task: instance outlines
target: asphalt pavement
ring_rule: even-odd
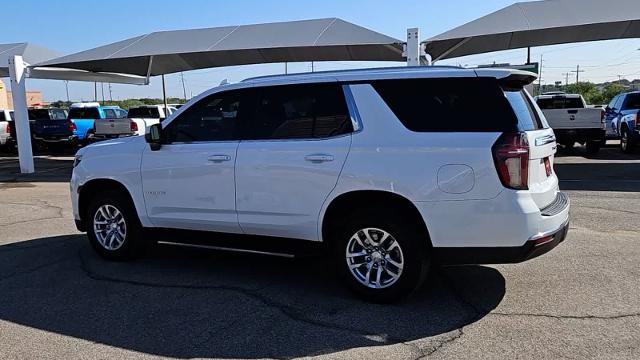
[[[38,175],[19,176],[15,157],[0,155],[0,359],[188,358],[282,358],[305,357],[357,359],[387,358],[400,359],[437,358],[554,359],[563,358],[640,359],[640,153],[625,156],[615,148],[605,148],[596,157],[586,158],[582,148],[558,155],[555,168],[572,203],[570,232],[566,241],[548,254],[522,264],[491,266],[465,266],[434,269],[429,276],[428,284],[406,301],[391,305],[374,305],[357,300],[332,277],[328,262],[321,258],[288,259],[160,246],[137,262],[104,262],[91,251],[85,235],[74,230],[67,183],[73,158],[67,155],[37,157]]]

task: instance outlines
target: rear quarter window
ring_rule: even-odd
[[[437,78],[435,79],[419,79],[385,80],[375,81],[371,84],[404,126],[408,129],[415,132],[512,132],[520,129],[519,123],[520,117],[516,116],[507,97],[495,78]],[[523,122],[530,123],[533,121],[523,118]]]

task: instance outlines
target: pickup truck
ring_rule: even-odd
[[[0,147],[4,148],[12,146],[11,129],[11,121],[13,121],[13,110],[0,109]]]
[[[597,153],[606,141],[605,135],[604,112],[601,108],[588,108],[582,96],[578,94],[568,94],[556,92],[552,94],[544,94],[540,95],[535,98],[537,104],[542,111],[548,123],[554,131],[558,143],[562,144],[567,148],[572,148],[575,143],[586,144],[586,151],[591,154]]]
[[[48,148],[70,148],[77,145],[77,137],[74,133],[75,129],[75,125],[67,119],[67,111],[59,108],[29,108],[28,113],[30,126],[32,146],[37,149]],[[9,125],[11,139],[17,139],[15,131],[15,126],[12,121]]]
[[[632,152],[640,140],[640,90],[635,92],[623,93],[614,97],[605,110],[605,117],[607,125],[607,132],[615,137],[620,139],[620,147],[623,152]]]
[[[69,112],[69,119],[75,124],[77,129],[75,133],[78,137],[78,140],[84,143],[89,143],[94,140],[95,132],[95,120],[102,119],[126,118],[127,111],[116,106],[102,106],[98,103],[92,102],[94,103],[75,103],[71,105]]]
[[[163,105],[144,105],[140,106],[134,106],[129,108],[127,118],[121,119],[112,119],[96,121],[95,138],[100,139],[116,138],[125,136],[144,135],[152,125],[156,124],[162,121],[177,110],[175,107],[168,107],[166,113]]]

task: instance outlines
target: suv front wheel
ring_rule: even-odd
[[[340,276],[350,289],[367,301],[382,303],[393,302],[405,297],[420,286],[426,275],[429,264],[426,242],[426,235],[422,229],[393,213],[385,214],[379,212],[363,211],[353,213],[336,232],[334,242],[334,259]]]
[[[126,260],[137,256],[145,249],[144,240],[142,236],[142,228],[134,208],[130,200],[119,191],[109,191],[98,195],[91,200],[86,216],[87,235],[93,248],[103,257],[110,260]]]

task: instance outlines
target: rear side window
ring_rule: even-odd
[[[66,120],[68,115],[66,110],[62,109],[50,109],[50,116],[52,120]]]
[[[411,131],[420,132],[500,132],[515,131],[519,130],[518,121],[504,93],[495,78],[437,78],[430,79],[383,80],[373,82],[372,85],[403,125]]]
[[[45,109],[29,109],[28,112],[28,116],[30,120],[48,120],[50,119],[49,110]]]
[[[577,97],[569,97],[557,96],[559,97],[543,98],[538,98],[537,103],[540,108],[544,110],[549,109],[556,109],[579,108],[584,108],[584,105],[581,99]]]
[[[111,109],[104,109],[105,118],[110,119],[114,119],[118,118],[116,114],[115,110]]]
[[[100,116],[98,108],[92,107],[94,108],[88,107],[86,108],[71,108],[69,112],[69,119],[100,119]]]
[[[325,138],[353,132],[353,126],[351,122],[341,86],[335,83],[327,84],[308,84],[265,87],[258,90],[258,100],[256,110],[247,128],[247,138],[255,140]]]
[[[518,122],[518,129],[522,131],[534,130],[543,128],[540,118],[534,108],[534,105],[529,98],[524,92],[524,90],[505,90],[504,92],[517,118]]]
[[[627,95],[621,110],[640,109],[640,94],[630,94],[628,95]]]

